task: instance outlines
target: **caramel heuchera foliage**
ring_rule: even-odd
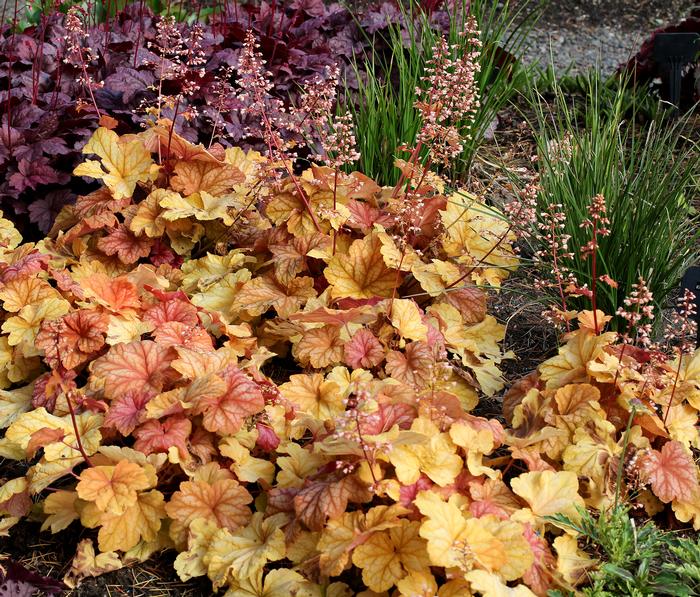
[[[0,486],[0,533],[6,535],[32,509],[53,534],[75,523],[96,531],[80,543],[66,582],[70,585],[171,548],[178,551],[175,567],[182,580],[205,575],[230,597],[248,595],[545,595],[550,587],[575,587],[595,563],[577,549],[575,538],[555,530],[548,516],[561,513],[575,519],[580,507],[604,508],[615,498],[615,481],[623,459],[622,494],[641,488],[648,513],[666,509],[700,529],[698,472],[688,448],[698,445],[697,410],[700,406],[700,365],[694,357],[655,371],[655,384],[642,386],[640,352],[621,353],[610,334],[595,335],[586,326],[573,333],[558,354],[506,395],[505,413],[509,426],[471,414],[481,395],[500,392],[503,327],[486,312],[485,296],[474,284],[498,285],[516,263],[506,226],[466,193],[425,192],[417,235],[407,244],[394,228],[401,201],[360,174],[343,175],[315,166],[296,181],[271,179],[267,162],[257,152],[192,146],[161,122],[137,135],[122,136],[100,128],[84,150],[91,158],[76,173],[102,180],[106,186],[62,211],[49,238],[25,245],[9,221],[0,218],[0,298],[4,308],[0,349],[0,456],[28,462],[27,474]],[[664,400],[672,403],[665,421],[655,413]],[[301,189],[316,218],[314,223],[298,193]]]

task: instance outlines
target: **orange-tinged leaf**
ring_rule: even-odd
[[[47,362],[51,364],[60,362],[67,369],[73,369],[93,357],[105,345],[105,337],[108,327],[108,320],[104,313],[98,310],[79,309],[64,316],[59,320],[43,324],[36,340],[36,346],[44,351]]]
[[[116,255],[121,262],[125,264],[132,264],[140,259],[149,255],[153,242],[148,236],[144,236],[136,237],[125,225],[121,225],[115,229],[112,230],[105,236],[99,239],[97,243],[97,248],[108,256],[112,256]]]
[[[215,196],[222,195],[231,190],[234,185],[244,182],[245,177],[239,169],[232,165],[203,161],[179,161],[174,168],[174,175],[171,181],[171,187],[176,191],[181,192],[185,195],[190,195],[203,191]]]
[[[219,433],[223,435],[236,433],[241,427],[246,418],[259,412],[264,408],[264,399],[258,385],[253,382],[247,375],[234,365],[228,365],[219,375],[227,385],[225,392],[217,396],[206,394],[200,397],[195,406],[195,413],[203,415],[203,426],[209,431]]]
[[[137,182],[145,181],[149,178],[152,162],[151,155],[145,148],[140,140],[123,141],[112,131],[103,127],[99,127],[82,150],[83,154],[93,153],[98,155],[101,159],[101,163],[93,160],[89,160],[75,168],[74,172],[75,176],[87,176],[104,180],[104,182],[111,191],[115,199],[127,198],[132,196]]]
[[[652,491],[661,501],[666,503],[676,500],[680,502],[689,502],[698,489],[698,469],[691,455],[679,441],[667,441],[659,451],[651,449],[646,451],[641,457],[640,467],[643,478],[651,484]]]
[[[95,273],[80,280],[80,284],[85,292],[86,296],[94,298],[98,304],[110,311],[118,314],[130,309],[138,309],[141,305],[136,286],[124,277],[112,278],[102,273]]]
[[[91,371],[93,376],[104,380],[104,391],[107,398],[112,398],[131,389],[137,388],[145,392],[156,394],[160,392],[165,384],[172,376],[172,370],[170,364],[176,354],[168,347],[164,347],[152,341],[139,341],[126,344],[119,344],[112,347],[108,353],[91,364]]]
[[[252,501],[252,497],[248,491],[236,481],[232,479],[220,479],[210,484],[205,481],[189,481],[181,483],[178,491],[174,493],[170,501],[166,506],[166,511],[169,517],[182,523],[187,526],[195,519],[202,518],[215,522],[219,528],[234,530],[247,524],[252,515],[248,506]]]
[[[214,348],[211,336],[203,328],[190,326],[184,323],[176,321],[172,321],[161,325],[157,328],[153,334],[156,343],[165,346],[181,346],[201,351],[213,351]]]
[[[49,298],[58,298],[59,296],[55,289],[43,279],[35,276],[17,277],[9,281],[0,288],[0,298],[3,302],[3,307],[5,311],[12,312],[18,312],[25,306],[31,304],[37,304]]]
[[[444,301],[456,308],[460,313],[465,324],[475,324],[483,321],[486,316],[486,294],[480,289],[475,287],[454,288],[444,293]]]
[[[430,383],[435,373],[434,369],[435,361],[432,350],[426,342],[417,341],[407,344],[403,353],[398,351],[391,351],[387,354],[385,367],[388,374],[396,380],[419,389],[427,387]]]
[[[78,520],[80,516],[76,508],[77,493],[73,491],[58,490],[49,494],[44,501],[43,506],[44,513],[47,517],[43,523],[41,529],[43,531],[50,527],[52,533],[56,533],[68,527],[74,520]]]
[[[334,298],[346,298],[366,299],[376,297],[390,297],[395,287],[400,284],[402,278],[386,266],[380,251],[381,243],[377,235],[371,235],[361,239],[355,240],[346,254],[337,253],[330,261],[324,272],[325,276],[332,288],[332,294]]]
[[[137,502],[137,492],[148,488],[150,483],[142,467],[135,463],[123,460],[112,466],[96,466],[88,468],[81,473],[76,489],[79,497],[84,500],[94,502],[98,509],[116,514],[120,514]]]
[[[309,529],[317,531],[322,530],[327,518],[335,519],[340,517],[346,509],[351,490],[351,484],[355,481],[349,478],[338,479],[331,479],[320,481],[307,481],[294,498],[294,506],[297,516]]]
[[[299,362],[305,366],[310,365],[315,368],[320,369],[339,363],[342,360],[344,351],[343,342],[340,337],[340,333],[338,328],[326,325],[322,327],[309,330],[304,333],[301,339],[295,347],[295,355]]]
[[[33,458],[37,450],[48,444],[49,444],[59,441],[65,437],[65,430],[61,429],[47,427],[38,430],[32,433],[29,443],[27,444],[26,451],[28,459]]]

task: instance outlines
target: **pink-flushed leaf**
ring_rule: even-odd
[[[367,203],[354,200],[350,200],[347,205],[351,215],[347,224],[354,228],[366,231],[371,230],[376,223],[386,227],[393,225],[394,221],[394,216],[384,211],[371,206]]]
[[[149,420],[135,430],[133,434],[136,438],[134,448],[146,454],[167,452],[170,447],[177,447],[182,456],[188,454],[187,443],[192,427],[191,421],[181,416],[170,416],[162,422],[155,420]]]
[[[203,415],[203,425],[207,430],[224,435],[233,434],[239,431],[245,418],[261,411],[265,405],[263,396],[258,385],[253,381],[235,365],[229,365],[219,374],[227,385],[226,391],[220,396],[206,396],[197,402],[195,413]]]
[[[149,255],[153,241],[147,236],[136,237],[125,225],[120,225],[119,227],[111,231],[108,235],[98,239],[97,248],[109,256],[116,255],[122,263],[131,264]]]
[[[174,371],[170,368],[170,364],[177,354],[169,347],[160,345],[152,341],[139,341],[126,344],[117,344],[105,355],[92,363],[92,375],[104,381],[104,393],[109,398],[113,398],[132,389],[137,388],[144,392],[155,394],[159,393],[167,382],[173,377]]]
[[[364,435],[377,435],[390,430],[395,424],[401,429],[409,429],[417,414],[415,406],[403,403],[381,403],[377,411],[360,420],[360,429]]]
[[[551,551],[548,543],[546,539],[532,528],[530,524],[525,524],[524,536],[530,546],[534,557],[534,561],[530,568],[523,575],[523,580],[538,597],[546,597],[548,590],[551,588],[553,577],[552,571],[556,569],[557,563],[557,559]]]
[[[666,503],[676,500],[683,502],[690,501],[698,487],[698,469],[691,455],[680,442],[675,440],[665,443],[660,452],[652,449],[645,452],[641,458],[640,468],[643,479],[650,483],[653,492],[661,501]]]
[[[280,439],[272,427],[263,423],[259,420],[256,424],[256,429],[258,432],[258,437],[255,444],[265,451],[270,452],[277,449],[280,443]]]
[[[345,343],[344,350],[344,361],[349,367],[356,368],[370,369],[379,365],[384,359],[385,351],[381,344],[374,334],[368,329],[364,328],[355,333],[349,341]]]
[[[31,275],[43,270],[47,269],[50,259],[49,255],[42,254],[34,250],[29,251],[22,254],[22,246],[14,252],[19,254],[17,259],[7,266],[0,265],[0,282],[6,283],[18,277]]]
[[[130,435],[141,421],[147,404],[151,397],[150,395],[138,390],[129,390],[113,399],[105,416],[104,426],[116,428],[122,435],[126,436]]]

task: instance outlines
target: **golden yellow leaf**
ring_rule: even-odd
[[[179,553],[174,562],[174,567],[181,580],[186,581],[192,578],[205,575],[208,569],[204,563],[204,557],[209,549],[213,538],[219,528],[214,521],[202,518],[196,518],[189,524],[187,539],[187,550]]]
[[[413,522],[403,519],[400,526],[372,534],[370,538],[354,550],[352,557],[353,563],[362,569],[363,582],[371,589],[378,592],[387,590],[394,586],[409,572],[427,572],[431,563],[426,550],[426,543],[419,535],[420,522]]]
[[[329,381],[324,381],[323,375],[316,373],[310,375],[304,374],[290,375],[290,381],[279,386],[280,394],[301,411],[309,414],[322,421],[332,419],[342,413],[345,409],[343,398],[336,383]]]
[[[17,315],[9,318],[2,324],[2,331],[9,334],[8,341],[11,346],[21,345],[24,356],[35,356],[42,353],[34,345],[41,322],[56,319],[69,312],[70,305],[67,301],[57,298],[49,298],[35,305],[29,304],[22,308]]]
[[[355,240],[346,254],[336,253],[323,273],[331,286],[331,293],[334,298],[352,298],[363,299],[375,297],[390,297],[393,290],[401,281],[397,273],[387,268],[381,254],[381,243],[376,235],[370,235],[362,239]]]
[[[77,492],[73,491],[58,490],[49,494],[44,501],[43,506],[43,510],[47,517],[44,521],[41,528],[42,532],[50,527],[52,533],[56,533],[68,527],[74,520],[78,520],[80,516],[76,508]]]
[[[263,580],[263,570],[259,571],[254,577],[236,582],[232,582],[224,597],[318,597],[320,588],[307,580],[299,573],[289,569],[282,568],[268,571]]]
[[[486,283],[498,286],[519,263],[512,246],[515,236],[508,221],[499,210],[486,204],[479,198],[465,191],[457,191],[448,198],[445,210],[440,212],[441,220],[445,231],[442,237],[442,246],[448,256],[457,258],[460,263],[473,270],[470,274],[470,279],[478,285]]]
[[[495,442],[493,432],[488,428],[477,429],[466,422],[458,421],[449,429],[449,434],[453,442],[464,449],[467,455],[467,468],[472,475],[477,476],[484,474],[492,479],[500,478],[500,472],[493,469],[482,464],[483,456],[491,453],[495,446]]]
[[[392,506],[376,506],[365,512],[360,511],[346,512],[341,518],[329,520],[321,535],[317,547],[320,553],[320,565],[322,573],[331,576],[338,576],[349,562],[350,554],[354,547],[369,536],[371,532],[375,532],[398,526],[402,524],[399,517],[407,513],[406,509],[398,505]]]
[[[402,338],[406,340],[414,340],[427,341],[427,335],[428,327],[422,322],[420,310],[417,305],[413,300],[401,299],[396,299],[390,302],[392,324],[397,330]]]
[[[318,470],[326,461],[322,455],[313,452],[304,448],[298,444],[290,442],[278,448],[278,453],[287,453],[288,456],[278,457],[276,464],[280,469],[277,475],[277,486],[284,488],[300,488],[308,476],[315,474]]]
[[[431,421],[420,417],[415,419],[412,423],[410,432],[402,431],[397,440],[393,442],[388,454],[389,460],[395,468],[398,480],[405,485],[409,485],[418,481],[422,472],[441,487],[451,484],[463,468],[463,461],[456,453],[456,448],[447,434],[441,433],[436,425]],[[401,441],[406,437],[408,441]]]
[[[32,394],[34,385],[32,384],[11,390],[0,390],[0,429],[8,427],[22,414],[30,410],[32,406]]]
[[[35,494],[41,492],[58,479],[63,477],[71,472],[73,468],[85,461],[81,455],[73,458],[49,462],[42,458],[39,462],[28,469],[27,474],[27,478],[29,482],[29,487],[30,493]]]
[[[585,508],[584,500],[579,493],[578,479],[575,473],[568,471],[536,471],[522,474],[511,481],[511,488],[515,493],[526,501],[535,515],[542,521],[542,517],[561,514],[573,520],[577,520],[581,517],[577,508]]]
[[[621,453],[622,449],[615,441],[614,437],[616,430],[614,425],[603,419],[594,419],[584,426],[575,430],[571,444],[567,445],[562,456],[564,470],[573,471],[579,476],[587,476],[595,482],[598,487],[605,486],[606,471],[617,454]]]
[[[419,492],[415,500],[416,505],[424,516],[420,531],[420,536],[427,540],[427,549],[432,565],[448,567],[458,567],[465,571],[475,566],[492,572],[502,567],[506,560],[504,545],[494,534],[487,529],[484,519],[466,518],[453,499],[445,503],[437,494],[430,491]]]
[[[137,182],[143,182],[149,179],[151,175],[152,158],[140,140],[136,139],[125,141],[120,140],[116,133],[103,127],[99,127],[81,151],[85,154],[93,153],[101,157],[101,162],[89,160],[75,168],[74,175],[79,176],[86,176],[103,180],[105,184],[112,192],[114,199],[130,198],[134,192]]]
[[[11,221],[2,217],[3,213],[0,210],[0,255],[5,255],[7,251],[12,251],[21,243],[22,237],[16,229]]]
[[[232,460],[231,469],[240,481],[254,483],[261,479],[267,483],[272,483],[275,473],[275,464],[265,459],[255,457],[250,454],[250,450],[242,445],[238,440],[232,437],[226,437],[219,445],[220,454]]]
[[[285,557],[286,550],[284,533],[280,527],[286,523],[288,517],[284,514],[277,514],[265,519],[263,513],[256,512],[248,525],[233,533],[225,529],[218,530],[213,537],[204,559],[210,579],[214,582],[215,587],[221,586],[229,579],[239,582],[255,577],[269,561],[276,561]]]
[[[401,597],[435,597],[438,593],[438,587],[434,577],[429,570],[424,571],[412,571],[396,583],[397,588]]]
[[[570,535],[562,535],[554,539],[553,545],[557,553],[557,570],[562,576],[567,583],[576,586],[587,580],[588,576],[588,570],[597,565],[597,561],[591,558],[578,548],[578,542],[576,538]]]
[[[471,586],[471,589],[477,591],[483,597],[537,597],[529,588],[522,584],[515,587],[509,587],[501,581],[501,579],[496,575],[483,570],[473,570],[465,575]]]
[[[99,516],[100,529],[98,533],[98,545],[101,551],[127,551],[136,545],[140,540],[151,541],[156,539],[162,523],[162,519],[166,517],[163,494],[156,490],[152,490],[146,493],[139,494],[136,503],[125,510],[120,514],[105,512]],[[90,510],[87,506],[80,517],[89,516]]]
[[[584,328],[573,333],[565,345],[559,348],[559,354],[542,363],[539,368],[540,377],[545,381],[548,389],[555,389],[571,383],[588,382],[587,364],[603,354],[603,349],[616,339],[616,334],[612,332],[596,335],[591,331]]]
[[[45,300],[52,298],[61,298],[56,290],[42,278],[34,276],[22,276],[9,281],[0,289],[0,298],[3,302],[3,307],[5,311],[12,312],[17,312],[27,305],[35,305]]]

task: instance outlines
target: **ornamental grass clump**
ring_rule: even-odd
[[[627,120],[625,105],[625,85],[619,85],[612,106],[604,106],[599,91],[600,80],[592,78],[586,97],[571,105],[559,88],[555,88],[555,105],[551,110],[536,99],[538,157],[540,226],[552,227],[551,213],[557,212],[561,226],[556,231],[559,255],[552,254],[550,238],[543,236],[533,246],[533,250],[544,271],[554,271],[556,279],[569,276],[585,281],[606,276],[617,284],[603,284],[597,296],[597,308],[614,315],[640,276],[644,277],[657,308],[664,308],[671,292],[677,287],[686,268],[698,261],[698,218],[692,203],[698,198],[698,147],[695,141],[685,135],[687,120],[682,118],[674,122],[663,116],[642,127],[636,123],[634,114]],[[588,255],[577,249],[590,243],[589,229],[585,226],[591,197],[602,196],[605,200],[610,234],[598,238],[596,250]],[[579,309],[585,302],[572,297],[571,305]],[[625,324],[616,318],[611,325],[616,329]]]

